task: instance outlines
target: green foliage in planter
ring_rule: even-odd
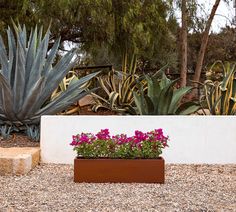
[[[141,115],[187,115],[193,113],[199,109],[199,105],[193,102],[186,102],[181,104],[181,101],[185,94],[186,94],[193,88],[187,87],[177,89],[173,86],[176,84],[177,80],[172,81],[165,76],[164,72],[161,79],[153,77],[146,76],[148,87],[146,94],[144,87],[140,86],[139,94],[136,92],[134,92],[134,97],[137,108],[137,113]]]
[[[41,116],[55,114],[67,108],[67,107],[87,94],[81,86],[98,74],[96,73],[83,77],[55,98],[50,100],[50,96],[71,68],[74,66],[75,62],[71,62],[76,52],[75,50],[70,51],[60,59],[61,60],[54,65],[54,60],[57,53],[60,42],[60,38],[56,40],[52,48],[48,52],[49,38],[50,35],[49,28],[44,36],[43,33],[43,29],[38,30],[36,25],[34,30],[32,29],[29,38],[27,35],[27,31],[25,27],[18,26],[14,25],[14,32],[9,27],[7,31],[8,46],[6,47],[1,36],[0,37],[0,90],[0,124],[8,123],[13,125],[34,124],[39,122]]]
[[[87,144],[83,144],[77,147],[75,147],[75,151],[80,155],[83,155],[84,158],[99,158],[103,157],[108,158],[139,158],[158,158],[161,154],[162,153],[161,148],[161,143],[152,142],[146,141],[142,142],[142,150],[141,148],[130,143],[123,144],[118,147],[117,146],[112,140],[107,141],[103,140],[98,140],[89,145]],[[156,149],[156,151],[153,150]]]
[[[223,78],[222,81],[217,81],[207,80],[204,82],[204,86],[205,96],[207,104],[209,110],[212,115],[236,115],[236,81],[235,77],[236,67],[236,63],[232,63],[232,64],[228,62],[224,65],[221,61],[216,61],[213,65],[211,69],[214,69],[214,66],[220,67],[221,66],[223,74]]]
[[[76,152],[78,157],[87,158],[158,158],[161,154],[163,149],[168,146],[168,135],[167,137],[163,135],[163,129],[156,129],[152,131],[146,133],[136,130],[134,135],[130,137],[125,134],[110,136],[109,129],[104,129],[96,134],[88,133],[83,133],[76,135],[74,135],[71,144]]]

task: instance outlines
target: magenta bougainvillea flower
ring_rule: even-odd
[[[135,131],[133,136],[127,136],[126,134],[110,135],[109,129],[102,129],[101,131],[95,134],[91,133],[83,133],[76,135],[72,135],[72,142],[70,143],[74,148],[77,153],[78,157],[93,158],[105,157],[114,158],[157,158],[162,153],[162,149],[168,146],[169,137],[164,135],[162,129],[156,129],[152,131],[148,132],[144,132],[137,130]]]

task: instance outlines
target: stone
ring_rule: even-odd
[[[86,96],[80,99],[79,101],[79,105],[80,107],[93,104],[95,103],[94,99],[92,95],[86,95]]]
[[[22,155],[18,155],[14,158],[13,159],[13,174],[18,175],[22,175],[27,173],[31,170],[32,166],[32,156],[29,154],[20,154]]]
[[[39,164],[40,158],[40,149],[37,147],[22,147],[24,148],[18,147],[13,147],[11,148],[0,148],[0,175],[22,175],[26,174],[32,169]]]
[[[33,149],[31,156],[32,154],[32,167],[30,168],[32,168],[36,167],[39,163],[40,159],[40,149],[35,149],[34,151]]]
[[[12,174],[13,170],[13,162],[12,158],[6,158],[0,157],[0,175],[5,175]]]

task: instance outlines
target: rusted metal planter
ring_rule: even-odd
[[[148,183],[164,183],[165,175],[164,176],[165,168],[165,163],[163,158],[153,159],[90,159],[76,158],[74,161],[74,182],[78,182],[80,183],[84,182],[91,183]]]

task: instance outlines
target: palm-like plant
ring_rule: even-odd
[[[86,95],[87,93],[82,86],[92,78],[97,75],[97,73],[91,74],[84,77],[79,80],[55,98],[50,100],[50,96],[69,71],[75,64],[72,60],[76,52],[74,49],[62,57],[58,63],[54,65],[54,59],[57,53],[60,42],[58,38],[49,52],[48,50],[49,38],[50,34],[48,29],[44,36],[42,28],[38,31],[37,26],[32,30],[28,39],[25,26],[23,27],[14,25],[14,32],[9,27],[7,31],[8,43],[7,49],[0,35],[0,120],[0,124],[9,124],[13,125],[32,124],[38,123],[42,115],[48,115],[55,114],[65,109],[79,99]]]

